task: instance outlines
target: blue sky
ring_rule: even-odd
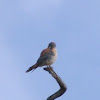
[[[42,50],[47,47],[48,43],[52,41],[56,42],[57,46],[58,54],[58,58],[56,62],[52,65],[54,69],[66,84],[68,88],[67,92],[61,97],[56,100],[100,100],[100,0],[41,0],[12,0],[6,1],[8,0],[0,1],[0,100],[46,100],[46,98],[59,89],[59,87],[56,82],[48,73],[43,70],[43,68],[39,68],[32,73],[25,74],[26,69],[35,63],[39,56],[41,51]]]

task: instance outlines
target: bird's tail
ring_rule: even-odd
[[[32,69],[33,71],[38,67],[37,64],[34,65],[28,68],[28,71],[27,69],[26,73],[31,71]]]

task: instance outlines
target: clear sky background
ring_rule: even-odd
[[[46,100],[46,98],[59,89],[59,87],[56,82],[47,72],[42,69],[44,68],[39,68],[32,73],[25,73],[26,70],[37,61],[41,51],[46,48],[49,42],[54,41],[57,45],[58,54],[58,58],[56,62],[52,65],[54,69],[66,84],[68,88],[67,92],[61,97],[56,100],[100,100],[100,0],[1,0],[0,3],[0,100]]]

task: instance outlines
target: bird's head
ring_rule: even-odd
[[[49,43],[48,48],[53,49],[51,48],[56,48],[56,44],[54,42],[50,42],[52,43]]]

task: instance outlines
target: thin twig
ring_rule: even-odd
[[[65,93],[67,89],[67,87],[63,81],[61,79],[55,72],[52,67],[47,67],[45,68],[44,69],[44,70],[49,72],[53,77],[54,78],[55,78],[60,87],[60,89],[55,93],[48,97],[47,100],[53,100],[59,97]]]

